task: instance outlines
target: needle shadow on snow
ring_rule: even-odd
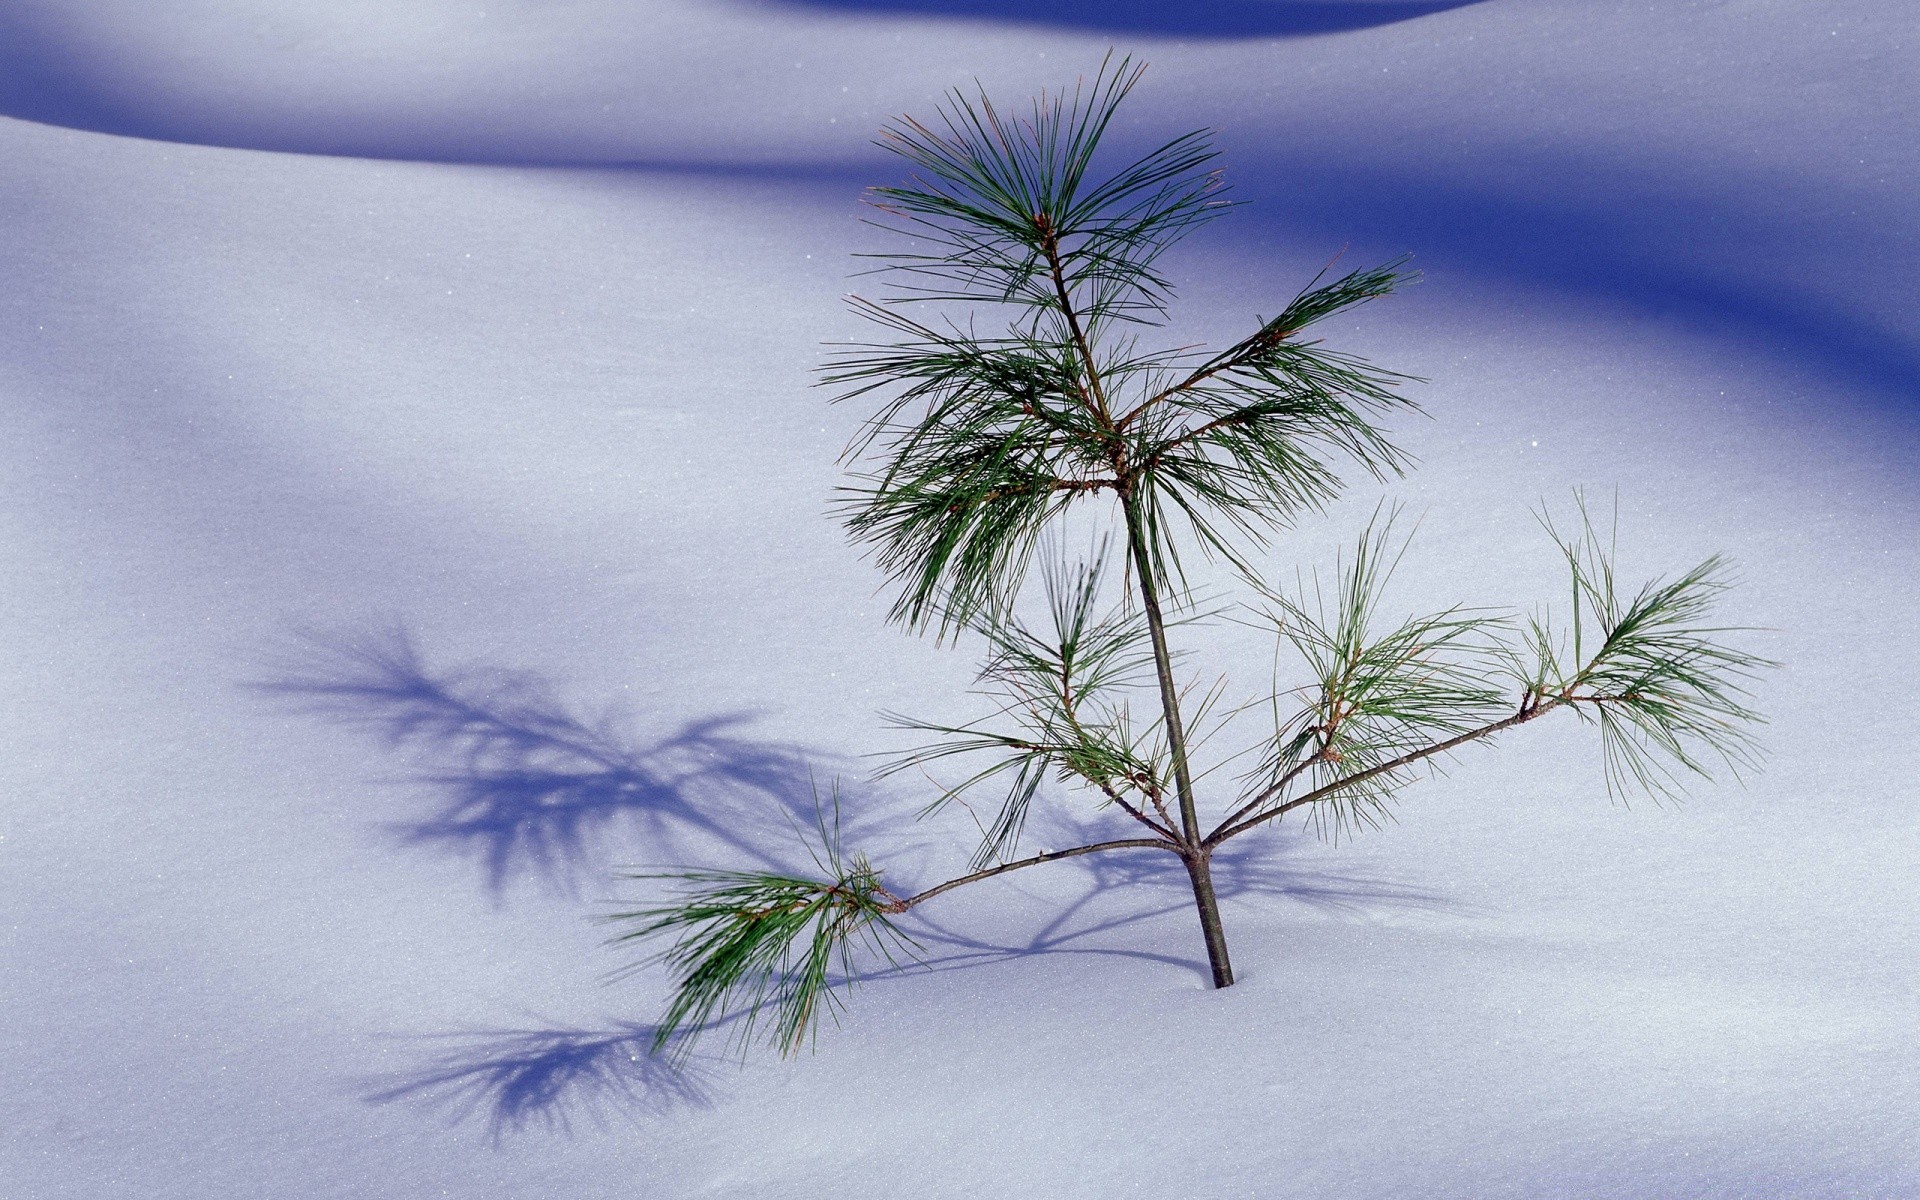
[[[625,733],[618,713],[589,720],[559,701],[550,682],[532,673],[480,666],[431,668],[403,626],[366,634],[305,637],[278,679],[259,686],[298,710],[365,731],[418,768],[406,779],[435,801],[433,812],[390,825],[401,842],[477,860],[496,899],[522,879],[575,894],[587,880],[604,881],[617,848],[642,849],[665,868],[712,861],[715,850],[741,863],[782,870],[802,869],[802,831],[815,821],[815,773],[828,757],[740,734],[741,717],[689,721],[666,737],[641,742]],[[482,1122],[496,1141],[529,1131],[570,1134],[578,1121],[638,1120],[709,1102],[714,1060],[656,1055],[650,1025],[619,1021],[602,1028],[556,1027],[463,1031],[406,1040],[431,1045],[420,1066],[382,1079],[365,1099],[374,1104],[405,1102],[444,1114],[452,1124]],[[1038,927],[1014,941],[979,938],[920,910],[910,918],[910,930],[926,954],[920,963],[874,970],[872,977],[903,980],[923,970],[960,970],[1013,958],[1058,954],[1124,957],[1206,974],[1203,960],[1131,947],[1110,935],[1191,912],[1185,868],[1168,853],[1141,852],[1088,856],[1038,869],[1067,882],[1068,898],[1047,900]],[[1368,875],[1292,870],[1270,838],[1229,848],[1214,860],[1218,894],[1230,904],[1283,902],[1348,913],[1454,907],[1444,896]],[[1057,815],[1035,831],[1061,844],[1109,837],[1111,829]],[[846,836],[879,831],[876,819],[855,819]],[[722,1038],[735,1013],[704,1032]]]
[[[982,21],[1133,36],[1226,40],[1244,38],[1283,39],[1349,32],[1389,25],[1477,4],[1483,0],[1188,0],[1174,5],[1161,0],[777,0],[784,5],[849,12]]]
[[[464,1032],[404,1039],[437,1047],[418,1068],[388,1076],[364,1099],[373,1104],[407,1103],[445,1117],[449,1124],[483,1123],[495,1143],[529,1132],[570,1135],[582,1121],[603,1128],[712,1104],[722,1059],[700,1055],[667,1057],[653,1051],[654,1025],[620,1022],[601,1028],[558,1027]],[[1129,947],[1106,936],[1159,921],[1191,917],[1192,900],[1184,867],[1170,854],[1143,851],[1088,856],[1039,869],[1072,878],[1072,896],[1063,903],[1049,898],[1039,926],[1022,939],[997,941],[975,937],[919,910],[907,921],[925,956],[920,962],[874,968],[865,979],[905,982],[925,971],[967,970],[1018,958],[1060,954],[1123,958],[1169,966],[1208,979],[1204,956],[1188,957]],[[1465,907],[1441,893],[1358,872],[1306,871],[1286,866],[1287,846],[1264,841],[1228,848],[1215,857],[1215,880],[1221,899],[1239,910],[1262,904],[1301,904],[1320,911],[1359,917],[1397,911],[1459,911]],[[1050,832],[1067,839],[1094,840],[1113,832],[1064,818],[1050,823]],[[736,1013],[702,1029],[706,1038],[723,1038],[740,1017]]]
[[[387,825],[399,843],[475,861],[496,901],[524,882],[576,897],[584,885],[604,885],[616,862],[674,865],[720,858],[764,868],[795,870],[805,855],[805,837],[838,802],[837,763],[796,746],[746,736],[747,715],[727,713],[686,721],[663,737],[638,739],[618,711],[588,719],[561,701],[549,681],[532,672],[485,667],[438,669],[426,665],[409,633],[398,627],[367,635],[306,636],[279,678],[259,686],[304,713],[364,731],[416,768],[400,780],[434,804],[430,812]]]
[[[554,1028],[479,1031],[406,1039],[439,1046],[423,1067],[382,1080],[365,1100],[377,1105],[405,1102],[444,1115],[451,1125],[483,1121],[496,1144],[512,1134],[542,1132],[571,1135],[577,1123],[585,1122],[601,1128],[711,1104],[712,1063],[702,1058],[669,1059],[652,1051],[653,1026],[621,1022],[602,1029]]]
[[[637,740],[617,711],[589,719],[560,701],[552,684],[536,673],[482,666],[442,669],[429,666],[406,628],[396,625],[369,633],[302,636],[276,679],[256,686],[299,711],[364,731],[417,768],[403,780],[436,803],[426,816],[388,824],[400,843],[477,860],[495,900],[523,881],[577,896],[583,884],[607,882],[617,855],[631,851],[669,868],[721,859],[771,870],[802,870],[805,836],[823,816],[816,806],[816,773],[839,765],[823,755],[744,735],[745,716],[725,715],[686,722],[665,737]],[[368,1103],[406,1102],[447,1115],[452,1124],[483,1121],[494,1140],[537,1130],[570,1135],[576,1123],[639,1119],[710,1102],[710,1059],[655,1054],[652,1026],[622,1021],[603,1028],[557,1027],[464,1031],[403,1039],[431,1046],[421,1066],[378,1081]]]

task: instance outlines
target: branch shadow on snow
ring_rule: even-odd
[[[706,1058],[668,1059],[651,1051],[652,1025],[620,1023],[602,1029],[552,1028],[480,1031],[435,1035],[419,1039],[441,1047],[421,1068],[382,1079],[364,1099],[375,1106],[403,1102],[443,1115],[451,1126],[483,1121],[496,1145],[510,1135],[537,1132],[571,1135],[580,1122],[600,1128],[710,1105],[712,1065]]]
[[[257,686],[298,711],[364,731],[415,766],[403,779],[435,801],[430,813],[388,825],[400,843],[476,860],[495,900],[526,880],[577,895],[583,881],[607,879],[617,853],[642,853],[664,868],[711,864],[715,852],[739,864],[805,871],[802,831],[816,821],[816,768],[836,765],[832,756],[743,736],[744,717],[724,716],[685,722],[664,738],[635,739],[618,711],[591,720],[562,702],[549,682],[534,673],[483,666],[429,667],[409,633],[398,625],[369,634],[305,637],[277,679]],[[656,1055],[651,1025],[619,1021],[600,1028],[556,1027],[461,1031],[404,1039],[432,1045],[419,1066],[378,1080],[364,1099],[373,1104],[407,1103],[444,1114],[451,1125],[482,1122],[495,1142],[531,1131],[571,1135],[577,1123],[639,1120],[710,1103],[715,1058]],[[1063,954],[1129,957],[1207,976],[1203,959],[1113,944],[1107,935],[1192,913],[1185,868],[1168,853],[1124,852],[1080,857],[1041,869],[1074,890],[1064,902],[1049,898],[1040,925],[1019,939],[998,941],[972,936],[920,909],[910,919],[911,932],[928,953],[920,963],[875,970],[867,978],[902,982],[923,970],[957,971],[1011,958]],[[1455,907],[1443,896],[1371,876],[1286,869],[1285,852],[1266,838],[1225,849],[1215,860],[1216,885],[1224,903],[1283,900],[1346,913]],[[885,835],[898,848],[905,821],[890,824],[876,794],[855,790],[842,829],[853,847],[862,834]],[[1112,836],[1111,825],[1054,814],[1036,834],[1060,845]],[[741,1014],[729,1014],[704,1031],[724,1038]],[[1008,908],[1035,907],[1016,897]]]
[[[1199,39],[1297,38],[1371,29],[1478,4],[1483,0],[1188,0],[1174,5],[1161,0],[780,0],[784,5],[847,12],[983,21],[1118,35]]]
[[[426,665],[409,633],[398,627],[367,636],[303,636],[302,648],[277,679],[257,686],[303,713],[363,731],[415,767],[399,780],[433,804],[422,816],[386,823],[396,842],[476,862],[496,902],[523,883],[578,897],[583,884],[604,883],[615,866],[642,861],[672,867],[693,856],[767,868],[797,869],[807,854],[797,830],[812,831],[841,765],[792,745],[747,737],[745,714],[721,714],[685,721],[663,737],[636,738],[618,710],[589,718],[560,701],[549,681],[531,672],[484,667],[437,669]]]
[[[460,1032],[403,1039],[436,1047],[419,1067],[378,1079],[364,1099],[375,1106],[402,1103],[442,1116],[448,1125],[481,1124],[496,1145],[513,1136],[542,1133],[570,1137],[582,1123],[602,1130],[713,1104],[721,1066],[738,1064],[719,1055],[670,1057],[653,1052],[653,1025],[620,1021],[601,1028],[559,1027]],[[1063,905],[1049,901],[1047,918],[1024,940],[996,941],[967,935],[946,922],[916,911],[910,930],[928,955],[920,962],[876,969],[863,977],[867,982],[905,982],[922,973],[967,970],[1012,959],[1061,954],[1124,958],[1172,967],[1207,981],[1205,956],[1184,956],[1109,944],[1103,936],[1165,919],[1189,920],[1193,906],[1184,868],[1170,855],[1147,852],[1089,856],[1059,864],[1060,874],[1074,876],[1077,894]],[[1361,873],[1288,870],[1275,860],[1286,848],[1252,846],[1225,850],[1214,861],[1219,896],[1231,908],[1259,901],[1285,901],[1326,912],[1360,916],[1388,911],[1459,911],[1463,906],[1440,893]],[[741,1014],[731,1014],[704,1028],[704,1035],[724,1039]],[[1081,834],[1100,837],[1089,825]]]

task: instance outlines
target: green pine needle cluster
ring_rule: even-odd
[[[977,869],[1004,858],[1015,847],[1033,797],[1047,779],[1089,787],[1131,813],[1158,812],[1164,830],[1169,793],[1164,740],[1157,721],[1135,722],[1129,695],[1152,678],[1147,632],[1141,615],[1116,607],[1102,609],[1103,554],[1086,564],[1051,558],[1044,576],[1047,625],[1036,628],[1011,613],[973,622],[989,649],[979,678],[999,706],[992,718],[960,727],[895,716],[896,725],[940,739],[894,759],[880,773],[892,775],[958,756],[989,754],[988,764],[943,792],[927,811],[935,811],[979,785],[996,778],[1009,784],[994,816],[982,824],[982,841],[971,864]]]
[[[973,98],[951,92],[932,126],[908,117],[883,130],[879,143],[917,169],[911,183],[871,189],[870,199],[933,252],[886,255],[900,294],[908,298],[1019,305],[1061,319],[1060,290],[1085,298],[1092,321],[1159,319],[1174,290],[1154,265],[1183,235],[1226,210],[1209,135],[1201,130],[1180,136],[1108,174],[1095,172],[1096,151],[1116,112],[1145,69],[1125,61],[1104,64],[1092,83],[1036,99],[1023,117],[1004,115],[982,91]]]
[[[824,880],[760,871],[629,872],[624,879],[672,881],[679,894],[659,905],[610,915],[606,920],[633,926],[613,939],[614,946],[670,937],[668,947],[628,969],[663,963],[675,977],[675,995],[654,1030],[653,1049],[686,1053],[698,1035],[736,1015],[733,1037],[743,1052],[761,1034],[786,1056],[811,1043],[822,1015],[836,1015],[842,1001],[834,986],[857,978],[862,954],[890,963],[915,951],[914,941],[892,923],[900,902],[882,886],[878,872],[861,856],[846,857],[836,834],[822,822],[822,844],[814,854]]]
[[[1310,687],[1270,697],[1276,731],[1260,767],[1251,777],[1264,803],[1282,798],[1292,786],[1314,791],[1379,768],[1379,773],[1327,794],[1327,803],[1315,805],[1309,818],[1316,827],[1333,834],[1377,825],[1387,814],[1387,801],[1412,778],[1411,766],[1388,766],[1412,752],[1487,724],[1512,707],[1508,694],[1488,677],[1503,619],[1456,608],[1409,618],[1381,631],[1378,618],[1386,587],[1409,542],[1394,543],[1392,516],[1368,526],[1329,594],[1315,574],[1290,593],[1267,589],[1265,617],[1282,643],[1294,650],[1314,681]],[[1290,716],[1282,710],[1286,698],[1302,702]]]
[[[1041,97],[1021,119],[1004,115],[984,96],[951,95],[935,127],[904,119],[881,142],[919,169],[909,184],[873,189],[870,198],[913,248],[876,256],[894,289],[878,300],[854,300],[855,311],[893,336],[886,343],[849,345],[822,373],[844,400],[883,390],[889,394],[849,451],[877,461],[844,496],[849,529],[903,585],[893,616],[954,633],[981,611],[1005,607],[1029,567],[1041,531],[1075,500],[1099,494],[1137,505],[1155,570],[1178,572],[1184,530],[1207,549],[1240,560],[1237,546],[1334,497],[1340,484],[1327,456],[1345,456],[1378,476],[1407,465],[1375,426],[1380,414],[1412,405],[1393,390],[1406,380],[1300,337],[1309,326],[1406,283],[1400,261],[1313,283],[1255,332],[1221,352],[1142,349],[1132,329],[1163,325],[1174,289],[1155,262],[1193,228],[1227,210],[1208,133],[1186,133],[1103,175],[1095,169],[1096,145],[1143,69],[1123,59],[1068,96]],[[969,305],[966,322],[910,315],[928,302]],[[1004,322],[983,335],[977,325],[985,311]]]
[[[1758,748],[1751,730],[1765,719],[1749,705],[1749,685],[1763,671],[1779,664],[1732,646],[1728,637],[1748,631],[1715,623],[1711,613],[1733,582],[1729,563],[1714,555],[1678,577],[1649,580],[1628,597],[1615,578],[1615,531],[1602,540],[1582,499],[1577,498],[1579,530],[1563,535],[1544,513],[1540,519],[1567,562],[1571,595],[1567,628],[1556,631],[1547,612],[1528,621],[1525,660],[1521,677],[1531,696],[1565,699],[1600,730],[1608,791],[1621,798],[1640,791],[1658,798],[1679,798],[1688,777],[1710,778],[1716,761],[1737,777],[1758,765]]]

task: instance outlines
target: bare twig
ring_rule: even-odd
[[[1117,849],[1142,848],[1158,849],[1179,853],[1178,845],[1163,838],[1149,839],[1121,839],[1085,845],[1066,850],[1047,852],[1024,859],[1002,864],[955,878],[906,898],[894,896],[884,911],[891,913],[902,913],[947,891],[1019,869],[1083,855]]]

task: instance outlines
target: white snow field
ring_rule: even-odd
[[[1060,0],[11,0],[0,8],[0,643],[7,735],[0,758],[0,1196],[12,1200],[721,1197],[1587,1198],[1920,1196],[1920,525],[1919,18],[1909,0],[1482,0],[1466,3]],[[1093,69],[1110,45],[1152,62],[1114,146],[1215,125],[1241,210],[1183,249],[1176,341],[1233,339],[1344,247],[1353,266],[1412,250],[1426,281],[1329,329],[1337,344],[1430,380],[1399,435],[1424,465],[1400,485],[1363,487],[1274,547],[1275,574],[1333,557],[1385,494],[1425,518],[1398,582],[1404,607],[1555,600],[1563,584],[1532,508],[1618,493],[1626,574],[1674,572],[1722,550],[1742,568],[1726,617],[1783,667],[1760,682],[1767,769],[1671,806],[1610,803],[1590,729],[1543,720],[1409,791],[1396,826],[1331,846],[1295,826],[1254,840],[1221,868],[1239,986],[1212,992],[1183,874],[1174,863],[1107,855],[1021,872],[920,909],[931,968],[869,979],[798,1060],[706,1053],[677,1075],[644,1053],[668,981],[656,968],[618,982],[598,914],[650,894],[612,867],[791,860],[786,814],[840,778],[848,836],[902,886],[935,882],[972,848],[964,814],[916,825],[922,781],[865,782],[866,754],[902,745],[879,711],[969,717],[972,658],[885,625],[889,595],[828,514],[840,451],[863,414],[809,386],[822,342],[864,332],[840,304],[863,248],[859,189],[903,173],[867,141],[879,124],[973,78],[1015,100]],[[1267,681],[1269,641],[1232,627],[1209,643],[1249,692]],[[1031,830],[1035,849],[1076,835],[1067,818]]]

